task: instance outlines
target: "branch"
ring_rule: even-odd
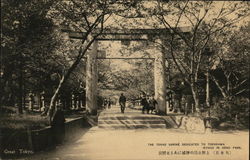
[[[244,80],[234,86],[233,89],[235,89],[239,87],[247,81],[249,80],[247,79]]]
[[[206,45],[208,41],[210,36],[211,36],[211,31],[214,26],[218,20],[224,9],[225,2],[223,2],[223,4],[217,17],[211,26],[209,30],[207,36],[206,34],[205,38],[201,39],[195,46],[196,49],[203,41],[207,39],[207,41],[205,42],[205,46],[204,44],[202,48],[203,50]],[[205,17],[205,16],[202,18],[204,19]],[[207,13],[209,11],[205,12]],[[204,16],[205,14],[206,15],[205,13]]]
[[[198,77],[198,74],[200,66],[202,54],[202,50],[201,49],[198,56],[198,60],[195,73],[195,78],[197,81]]]
[[[187,1],[184,6],[183,8],[178,8],[181,9],[181,12],[178,17],[177,21],[175,25],[175,28],[172,27],[165,19],[164,15],[160,15],[162,16],[160,17],[157,16],[157,18],[161,21],[162,21],[166,29],[170,29],[169,28],[176,34],[171,33],[170,52],[173,60],[176,65],[177,68],[183,76],[186,81],[189,82],[185,75],[185,73],[184,73],[179,65],[181,65],[183,69],[184,69],[187,74],[188,72],[184,66],[180,63],[180,64],[178,63],[174,54],[173,47],[173,43],[175,35],[175,34],[177,35],[183,39],[183,40],[186,44],[188,46],[191,48],[191,47],[187,39],[180,33],[176,30],[176,26],[177,27],[184,12],[186,8],[189,1]]]
[[[187,79],[186,80],[189,84],[189,81],[186,77],[184,73],[181,69],[176,59],[176,56],[175,58],[173,51],[174,53],[173,48],[173,44],[174,34],[171,34],[170,50],[171,55],[174,62],[176,64],[177,68],[183,76],[185,78],[183,79]]]
[[[177,28],[173,28],[165,19],[164,15],[161,14],[159,18],[159,16],[155,16],[162,22],[163,22],[163,26],[164,25],[166,29],[171,29],[171,31],[178,35],[178,36],[182,38],[186,45],[191,48],[191,47],[188,40],[187,40],[185,36],[184,36],[175,29]],[[176,23],[175,26],[178,26],[180,19],[186,8],[189,1],[188,0],[185,4],[185,5],[182,9],[180,15],[179,15]]]
[[[186,10],[186,12],[194,16],[194,17],[198,22],[199,18],[200,17],[197,17],[193,11]],[[192,5],[192,3],[190,4]],[[192,7],[193,7],[194,6],[192,6]]]
[[[72,21],[72,17],[67,17],[68,16],[63,15],[64,16],[67,18],[71,20],[72,26],[73,24],[75,28],[76,27],[77,30],[81,32],[83,32],[83,30],[78,27],[76,22]],[[72,11],[65,7],[67,6],[64,5],[59,3],[59,4],[62,8],[62,10],[63,8],[65,12],[70,12],[71,14]],[[63,13],[61,10],[61,9],[58,10],[62,13],[60,14],[64,14]]]
[[[198,20],[194,28],[193,33],[192,44],[194,45],[192,45],[194,53],[196,50],[196,46],[195,48],[196,44],[195,46],[196,42],[195,44],[196,40],[196,35],[199,27],[202,22],[205,18],[208,13],[208,9],[206,9],[204,14],[201,18],[201,19]]]
[[[184,69],[187,74],[190,74],[188,73],[192,71],[191,70],[186,64],[186,67],[184,67],[184,65],[181,60],[178,60],[178,62],[183,69]]]
[[[87,23],[88,29],[90,29],[90,24],[85,13],[83,11],[82,15],[86,23]],[[70,1],[74,3],[73,4],[80,8],[82,8],[78,3],[73,0]]]
[[[236,93],[235,92],[235,96],[236,96],[242,93],[243,92],[247,91],[247,89],[243,89],[241,90]]]
[[[182,16],[182,15],[184,12],[188,4],[189,0],[187,0],[187,1],[182,9],[180,7],[181,11],[181,12],[177,20],[175,27],[175,29],[178,25]]]
[[[221,93],[225,99],[226,98],[228,97],[227,93],[219,83],[219,81],[211,74],[210,73],[210,78],[214,81],[216,85],[221,92]]]
[[[88,28],[90,28],[90,24],[88,20],[86,15],[83,13],[83,18],[84,16],[85,21],[87,24]]]
[[[217,29],[218,30],[214,30],[212,33],[211,31],[211,35],[219,31],[225,29],[223,28],[228,27],[234,24],[235,23],[236,23],[245,18],[249,16],[250,14],[247,14],[241,17],[242,18],[237,18],[230,20],[230,23],[225,23],[222,27]]]
[[[184,15],[188,20],[191,24],[192,26],[193,27],[194,27],[194,23],[193,22],[190,18],[186,13],[185,11]]]

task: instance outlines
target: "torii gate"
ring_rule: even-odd
[[[165,29],[136,29],[114,30],[104,30],[102,34],[93,42],[92,47],[91,53],[87,53],[86,77],[86,107],[87,111],[91,114],[97,114],[97,81],[98,77],[97,76],[97,63],[96,63],[98,47],[98,41],[138,41],[146,41],[153,38],[156,42],[161,44],[163,40],[161,37],[166,36],[170,31]],[[162,49],[161,52],[157,52],[154,56],[154,84],[155,98],[158,103],[157,112],[160,114],[166,114],[167,110],[166,109],[166,99],[165,64],[165,54]],[[75,32],[68,30],[63,30],[69,33],[70,38],[78,39],[82,39],[84,33],[80,32]],[[184,28],[179,28],[183,33],[188,32],[189,28],[183,27]]]

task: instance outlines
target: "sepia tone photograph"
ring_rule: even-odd
[[[1,40],[0,75],[0,160],[11,160],[15,159],[24,160],[249,160],[249,113],[250,51],[250,2],[246,1],[168,0],[1,0]]]

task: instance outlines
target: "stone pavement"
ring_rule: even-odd
[[[58,147],[54,150],[40,153],[30,157],[27,159],[44,160],[137,160],[180,159],[189,159],[196,160],[200,159],[217,160],[228,160],[232,159],[243,160],[248,160],[248,148],[249,132],[234,132],[230,133],[226,132],[219,132],[207,134],[195,134],[187,133],[182,130],[176,129],[131,129],[103,129],[96,126],[84,131],[80,133],[80,138],[76,141]],[[118,107],[102,112],[103,115],[115,115],[120,114],[118,109]],[[141,114],[140,112],[127,109],[124,115],[136,115]],[[214,146],[217,147],[222,145],[232,147],[229,149],[210,149]],[[190,153],[205,151],[207,154],[199,155]],[[182,153],[182,151],[189,151],[189,155],[176,154],[178,153]],[[240,147],[240,149],[233,149],[233,147]],[[210,148],[204,149],[203,145]]]
[[[121,113],[120,108],[119,106],[114,106],[110,109],[107,109],[100,113],[99,117],[98,118],[98,126],[99,128],[108,129],[130,129],[149,128],[166,128],[166,124],[164,119],[160,116],[151,114],[142,114],[141,110],[137,110],[131,109],[127,107],[125,110],[125,113]]]

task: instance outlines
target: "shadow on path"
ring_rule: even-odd
[[[73,137],[68,140],[65,140],[63,144],[59,145],[58,145],[54,147],[49,148],[43,151],[38,152],[32,155],[20,158],[18,159],[33,160],[53,160],[60,160],[65,158],[63,158],[65,154],[67,151],[71,151],[73,147],[74,148],[77,144],[77,141],[87,133],[91,128],[92,127],[86,127],[84,128],[80,128],[77,132],[76,134],[75,132]]]

